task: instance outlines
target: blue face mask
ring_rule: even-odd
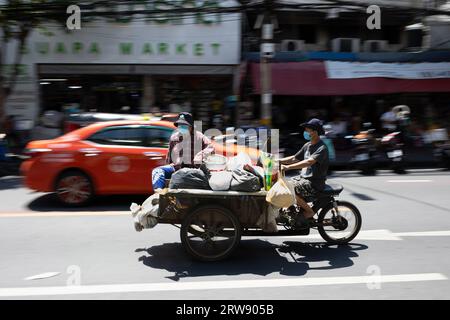
[[[186,126],[180,126],[182,125],[178,126],[178,129],[181,134],[185,135],[189,133],[189,128]]]
[[[309,141],[311,140],[311,135],[308,133],[310,132],[304,131],[303,135],[306,140]]]

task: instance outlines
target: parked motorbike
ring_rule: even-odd
[[[388,159],[390,167],[395,173],[402,174],[406,173],[405,167],[404,150],[404,145],[401,132],[397,131],[398,132],[393,132],[386,135],[381,138],[381,146]]]
[[[449,141],[447,130],[440,128],[441,129],[436,129],[431,133],[432,137],[433,151],[434,158],[438,166],[450,170],[450,139]]]
[[[376,140],[374,136],[375,129],[371,129],[372,125],[371,123],[363,123],[363,130],[357,134],[352,136],[346,136],[346,138],[351,140],[352,148],[352,158],[351,162],[354,168],[361,171],[362,174],[367,175],[371,175],[376,174],[376,157],[377,159],[376,150]]]
[[[411,111],[409,107],[405,105],[398,105],[393,108],[393,112],[396,114],[397,122],[397,127],[396,131],[388,134],[382,137],[381,141],[381,145],[382,149],[385,153],[389,161],[390,167],[395,173],[402,174],[406,173],[405,166],[405,158],[404,154],[405,146],[405,134],[410,123],[410,115]]]

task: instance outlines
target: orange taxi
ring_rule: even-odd
[[[22,163],[21,170],[27,187],[40,192],[56,192],[60,201],[67,205],[78,206],[87,204],[96,195],[119,194],[147,194],[152,193],[151,179],[151,171],[156,167],[164,164],[171,134],[176,128],[172,122],[164,121],[125,120],[121,121],[96,123],[71,132],[60,137],[51,140],[31,141],[26,148],[26,154],[30,157]],[[235,145],[225,145],[214,143],[216,154],[234,155],[241,151],[250,152],[250,156],[255,159],[259,151]]]

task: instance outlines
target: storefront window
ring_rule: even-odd
[[[41,110],[54,110],[63,111],[66,106],[76,106],[81,111],[88,111],[114,113],[128,113],[135,114],[140,113],[140,105],[142,94],[142,76],[92,75],[82,75],[76,76],[70,75],[57,75],[59,76],[40,74]]]

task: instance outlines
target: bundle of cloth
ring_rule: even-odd
[[[201,189],[219,191],[230,191],[253,192],[260,191],[263,186],[263,168],[257,166],[253,166],[249,157],[241,154],[229,159],[226,166],[221,170],[210,170],[208,167],[208,161],[198,169],[188,168],[183,168],[177,171],[172,175],[169,187],[171,189]]]
[[[147,229],[152,228],[157,225],[158,221],[157,219],[158,215],[159,205],[159,194],[154,194],[145,200],[146,201],[141,205],[134,203],[131,204],[130,209],[132,213],[132,216],[134,223],[135,230],[138,232],[142,231],[143,229]]]

